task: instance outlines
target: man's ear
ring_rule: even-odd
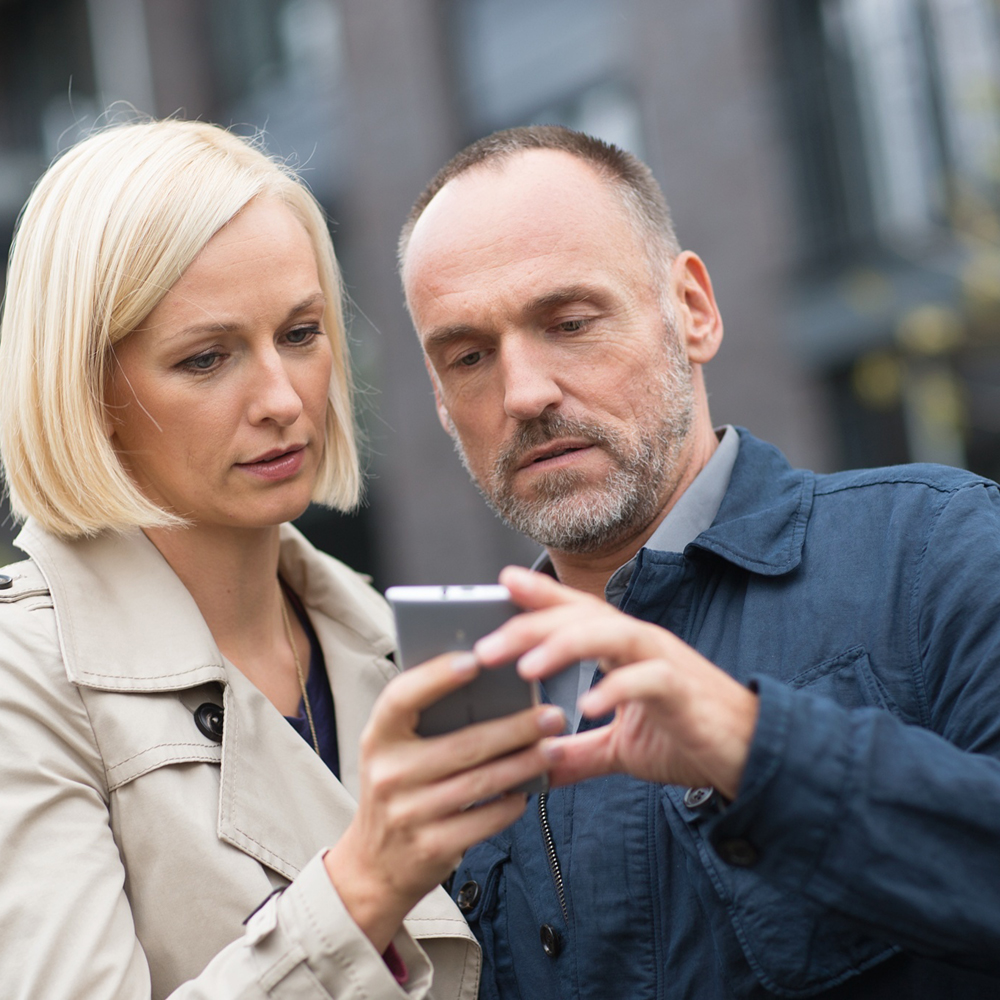
[[[720,347],[723,336],[723,321],[715,298],[710,276],[704,263],[698,255],[690,251],[684,251],[675,260],[671,269],[671,279],[675,306],[678,311],[678,333],[682,336],[690,362],[704,365],[713,358]]]
[[[437,414],[442,427],[449,436],[454,438],[454,430],[452,421],[442,399],[441,390],[436,374],[428,358],[425,354],[423,357],[425,366],[429,376],[434,394]]]

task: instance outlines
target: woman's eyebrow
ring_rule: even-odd
[[[208,333],[229,333],[240,329],[243,324],[239,322],[229,322],[222,320],[209,320],[199,323],[194,323],[179,330],[171,337],[180,337]],[[320,291],[309,296],[289,309],[285,319],[290,319],[301,313],[310,309],[319,304],[325,305],[325,295]]]

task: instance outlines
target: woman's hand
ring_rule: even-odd
[[[626,615],[594,597],[565,587],[548,576],[509,566],[499,577],[518,605],[533,613],[518,615],[475,646],[477,656],[486,666],[519,657],[518,670],[525,679],[543,679],[581,659],[597,659],[607,675],[579,701],[582,713],[591,719],[615,711],[610,725],[561,739],[562,761],[549,772],[552,784],[563,784],[602,774],[622,771],[644,780],[690,786],[712,785],[729,798],[735,797],[744,770],[757,718],[757,697],[670,632]]]
[[[560,753],[559,744],[542,738],[562,732],[566,721],[560,709],[543,705],[508,717],[471,726],[443,736],[422,738],[414,734],[420,712],[449,692],[470,681],[480,669],[473,653],[442,655],[393,679],[378,699],[361,739],[361,791],[358,812],[339,842],[325,854],[326,868],[347,910],[380,952],[385,950],[411,906],[454,870],[466,848],[512,824],[525,809],[526,795],[506,791],[550,769]]]

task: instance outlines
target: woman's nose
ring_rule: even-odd
[[[303,410],[303,403],[282,357],[276,350],[256,362],[253,377],[250,381],[249,390],[248,416],[252,423],[261,423],[270,420],[282,426],[289,426],[297,420]]]

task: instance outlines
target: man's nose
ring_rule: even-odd
[[[504,407],[507,415],[521,421],[534,419],[547,409],[558,406],[563,398],[563,392],[556,378],[551,359],[539,345],[517,341],[505,344],[500,355],[504,381]]]
[[[249,394],[248,415],[251,423],[257,424],[270,420],[281,426],[289,426],[297,420],[303,409],[303,403],[286,366],[285,360],[276,349],[254,360],[253,374],[248,386]]]

